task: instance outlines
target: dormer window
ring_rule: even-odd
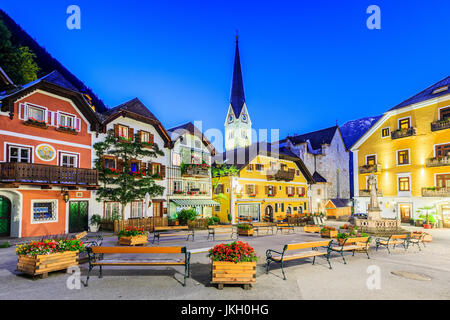
[[[61,113],[59,116],[59,126],[61,127],[74,128],[75,124],[75,117],[70,115]]]
[[[45,121],[45,113],[46,109],[31,105],[28,105],[28,119],[32,119],[40,121]]]
[[[409,117],[407,118],[399,119],[398,123],[400,131],[401,130],[406,130],[410,128],[411,126],[410,119]]]
[[[445,86],[438,88],[434,90],[432,94],[437,94],[448,90],[449,88],[449,86]]]

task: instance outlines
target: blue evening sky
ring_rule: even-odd
[[[218,128],[222,130],[229,101],[235,45],[235,31],[239,30],[241,59],[247,105],[255,128],[280,129],[281,136],[315,130],[363,117],[378,115],[428,86],[449,75],[450,29],[450,0],[429,0],[419,1],[406,0],[386,1],[382,0],[300,1],[217,1],[157,1],[31,0],[0,0],[0,7],[65,66],[89,86],[110,107],[138,96],[162,122],[168,128],[187,121],[203,120],[203,129]],[[81,30],[68,30],[66,26],[66,8],[72,4],[80,5],[82,15]],[[381,8],[381,30],[370,30],[366,27],[367,7],[374,4]]]

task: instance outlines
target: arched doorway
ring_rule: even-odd
[[[271,205],[267,205],[264,212],[265,214],[265,218],[264,220],[269,222],[273,222],[273,213],[274,211],[272,206]]]
[[[0,197],[0,236],[10,236],[11,214],[11,202],[8,198],[1,196]]]

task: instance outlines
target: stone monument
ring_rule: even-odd
[[[368,182],[370,193],[370,200],[368,210],[368,220],[381,220],[381,210],[379,206],[377,194],[378,193],[377,186],[377,181],[376,177],[372,174],[368,177]]]

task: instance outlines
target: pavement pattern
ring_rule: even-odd
[[[254,247],[259,257],[256,282],[250,290],[245,290],[240,286],[226,286],[222,291],[210,284],[211,266],[206,250],[219,243],[230,243],[225,234],[215,241],[207,241],[207,231],[197,231],[195,241],[161,242],[160,246],[185,246],[192,251],[191,264],[191,277],[187,281],[187,287],[182,286],[184,267],[111,267],[103,269],[103,279],[98,279],[98,268],[93,269],[88,287],[69,289],[67,285],[70,275],[64,272],[51,273],[48,278],[35,280],[16,271],[17,258],[14,251],[15,247],[0,249],[0,300],[14,299],[59,299],[63,300],[94,299],[150,299],[231,300],[262,299],[266,300],[337,299],[450,299],[450,229],[430,229],[434,241],[420,251],[415,246],[406,251],[400,247],[389,253],[383,248],[376,252],[374,246],[370,252],[371,260],[363,253],[356,253],[353,258],[350,252],[345,255],[348,264],[343,263],[342,258],[336,253],[331,256],[332,271],[329,269],[326,260],[318,257],[314,266],[309,258],[286,263],[285,268],[287,280],[283,280],[279,264],[272,264],[269,274],[265,274],[265,253],[268,248],[281,251],[284,244],[321,240],[320,235],[304,233],[302,227],[297,227],[294,234],[283,234],[255,237],[240,237],[241,241],[247,242]],[[117,238],[110,234],[105,234],[103,245],[116,246]],[[87,263],[81,265],[81,280],[85,281],[88,267]],[[339,222],[327,222],[327,225],[339,226]],[[424,230],[416,227],[404,227],[411,230]],[[15,241],[23,243],[23,238]]]

